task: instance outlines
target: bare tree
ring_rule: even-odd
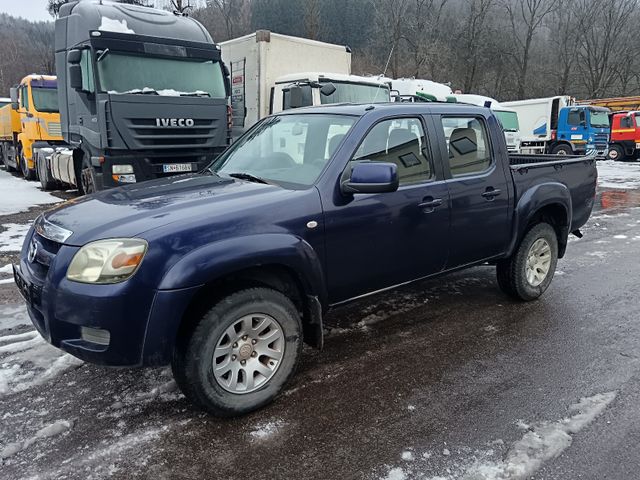
[[[463,50],[462,63],[464,71],[463,91],[468,92],[474,91],[478,74],[478,68],[484,56],[480,57],[488,43],[488,38],[487,17],[495,3],[495,0],[467,0],[465,4],[467,15],[462,33],[463,43],[462,42]]]
[[[307,0],[305,6],[305,15],[304,20],[306,37],[312,39],[319,39],[321,32],[321,0]]]
[[[532,45],[535,36],[543,25],[545,18],[550,14],[555,11],[559,4],[559,0],[507,0],[504,4],[508,14],[511,26],[511,32],[514,43],[514,51],[512,58],[517,70],[517,86],[516,93],[519,98],[524,98],[526,93],[527,83],[527,76],[529,72],[529,65],[531,57]]]

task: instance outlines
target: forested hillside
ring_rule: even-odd
[[[557,94],[570,94],[582,98],[640,94],[640,38],[634,30],[640,18],[639,0],[143,0],[160,8],[183,10],[201,21],[218,42],[262,28],[352,46],[354,73],[420,77],[451,83],[452,87],[468,92],[487,94],[503,100]],[[0,20],[0,87],[4,93],[24,73],[52,71],[52,24],[35,24],[2,16]],[[53,0],[58,5],[65,0]]]

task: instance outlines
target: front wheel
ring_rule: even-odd
[[[30,169],[28,166],[28,161],[24,155],[23,149],[19,147],[19,160],[21,171],[23,176],[26,180],[31,181],[36,180],[36,173],[35,169]]]
[[[569,145],[563,144],[561,144],[554,147],[551,153],[555,155],[572,155],[573,151]]]
[[[615,161],[619,161],[624,160],[625,156],[625,153],[623,149],[618,145],[611,145],[608,150],[607,157],[610,160]]]
[[[540,223],[531,228],[523,238],[515,253],[508,259],[497,262],[497,277],[500,288],[507,294],[519,300],[530,301],[539,298],[548,288],[553,278],[558,260],[558,242],[556,232],[552,226],[546,223]]]
[[[187,398],[212,414],[223,417],[237,416],[251,412],[273,401],[294,374],[302,348],[302,329],[300,315],[291,300],[281,293],[267,288],[252,288],[232,294],[220,301],[188,331],[182,334],[174,352],[172,368],[176,381]]]

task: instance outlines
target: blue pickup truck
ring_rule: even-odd
[[[157,366],[171,363],[177,383],[190,400],[215,415],[230,416],[246,413],[271,402],[293,375],[304,342],[322,348],[324,313],[340,304],[428,277],[484,263],[496,265],[498,286],[511,297],[525,301],[537,299],[550,285],[558,259],[565,254],[569,233],[579,235],[593,208],[597,174],[593,157],[509,156],[501,126],[489,109],[466,105],[408,103],[404,104],[340,105],[290,110],[259,122],[204,171],[113,189],[67,203],[40,216],[27,237],[14,275],[35,326],[48,342],[86,361],[109,366]]]

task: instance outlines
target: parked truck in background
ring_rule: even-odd
[[[521,134],[521,152],[536,154],[576,155],[594,151],[597,158],[605,158],[607,152],[609,136],[609,110],[603,107],[593,106],[577,105],[574,99],[568,96],[558,96],[554,97],[506,102],[501,104],[516,111],[518,116]]]
[[[383,77],[382,79],[387,81],[391,86],[391,91],[393,100],[399,102],[413,102],[417,100],[421,101],[427,99],[434,101],[445,101],[453,95],[453,92],[449,85],[440,83],[425,79],[407,78],[392,79]],[[422,99],[417,99],[418,92],[422,95]]]
[[[640,111],[620,111],[611,114],[611,134],[607,159],[618,161],[631,160],[638,160],[640,157]]]
[[[329,105],[288,110],[261,120],[204,171],[103,192],[58,207],[41,215],[26,236],[14,277],[35,327],[48,342],[86,361],[109,366],[156,366],[171,363],[177,383],[190,401],[218,416],[242,415],[268,404],[288,385],[302,354],[302,343],[323,347],[323,317],[333,307],[408,283],[487,262],[496,266],[498,284],[506,294],[526,302],[540,297],[551,284],[557,263],[569,247],[568,237],[586,223],[594,206],[597,176],[594,158],[508,155],[501,125],[489,109],[470,105],[427,103],[390,103],[378,105]]]
[[[21,80],[18,86],[11,89],[11,97],[9,103],[0,108],[0,153],[3,162],[8,170],[19,170],[26,180],[35,180],[37,175],[37,157],[39,149],[55,147],[64,143],[61,135],[60,116],[58,109],[57,80],[55,76],[39,75],[28,75]]]
[[[512,108],[508,107],[494,99],[486,96],[471,94],[453,94],[458,102],[481,106],[489,107],[494,113],[502,125],[508,149],[510,153],[516,153],[520,152],[521,135],[517,111]]]
[[[69,148],[57,149],[47,156],[47,179],[77,186],[84,193],[175,174],[200,170],[225,149],[230,140],[229,93],[228,71],[221,60],[219,48],[203,26],[192,18],[160,10],[109,1],[79,0],[61,6],[55,26],[55,55],[59,84],[59,97],[63,136]]]
[[[232,91],[231,102],[233,110],[232,120],[235,138],[265,116],[294,107],[346,102],[355,103],[390,102],[389,85],[374,78],[351,75],[351,52],[350,47],[274,33],[267,30],[259,30],[254,33],[220,43],[222,59],[230,67]]]

